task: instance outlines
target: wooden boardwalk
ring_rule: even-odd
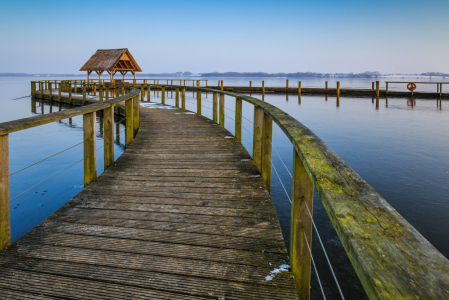
[[[0,255],[0,299],[297,299],[292,272],[270,273],[283,264],[288,264],[288,257],[274,206],[257,169],[246,150],[226,130],[204,117],[187,113],[180,109],[141,108],[141,130],[132,144],[115,163],[95,181],[56,212]]]

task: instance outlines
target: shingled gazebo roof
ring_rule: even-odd
[[[98,72],[109,71],[107,72],[120,71],[143,72],[142,71],[126,47],[123,49],[115,49],[97,50],[95,54],[84,64],[80,71],[86,71],[90,72],[94,71]]]

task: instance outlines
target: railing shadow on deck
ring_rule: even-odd
[[[242,141],[242,100],[254,105],[253,158],[259,169],[269,191],[271,183],[272,126],[274,121],[289,139],[294,150],[292,179],[291,210],[290,258],[296,286],[300,299],[310,299],[310,277],[312,265],[311,244],[313,226],[312,209],[313,190],[316,189],[321,200],[351,262],[366,292],[370,299],[449,299],[449,261],[440,253],[391,206],[314,133],[288,114],[272,105],[258,99],[240,94],[207,88],[157,84],[148,84],[145,79],[141,85],[137,83],[117,85],[110,83],[99,84],[79,81],[84,96],[82,102],[86,102],[86,86],[95,94],[98,90],[100,101],[109,95],[109,88],[113,89],[117,98],[60,112],[0,124],[0,165],[2,172],[0,182],[1,232],[0,249],[10,245],[6,238],[9,228],[8,155],[8,134],[17,131],[80,115],[84,115],[85,186],[96,178],[95,147],[95,139],[92,135],[95,111],[108,110],[107,114],[113,115],[113,106],[125,100],[126,128],[126,144],[129,145],[136,133],[139,125],[139,94],[143,102],[146,89],[149,102],[151,87],[159,87],[162,91],[161,103],[165,105],[165,88],[175,90],[176,106],[186,109],[186,90],[197,92],[197,114],[201,114],[201,93],[213,93],[213,120],[223,126],[225,122],[225,96],[235,97],[235,138]],[[63,91],[67,91],[72,102],[72,91],[77,92],[77,83],[73,81],[62,81],[59,85],[59,100]],[[48,81],[32,82],[32,96],[38,95],[35,83],[39,84],[42,98],[45,83],[50,97],[52,84]],[[112,130],[105,116],[105,130]],[[105,168],[112,163],[106,161],[107,155],[105,146]]]

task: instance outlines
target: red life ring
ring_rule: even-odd
[[[410,83],[407,85],[407,89],[411,91],[415,90],[416,88],[416,84],[414,83]]]

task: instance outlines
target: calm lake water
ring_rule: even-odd
[[[341,157],[442,253],[449,258],[449,201],[448,197],[449,163],[449,133],[447,129],[449,118],[449,101],[443,100],[440,108],[435,100],[417,100],[413,107],[407,98],[381,99],[377,110],[371,98],[351,98],[341,97],[338,108],[335,97],[313,96],[302,96],[300,102],[297,95],[284,95],[266,94],[264,100],[287,112],[313,131]],[[11,201],[12,234],[14,241],[28,231],[66,202],[83,188],[83,166],[81,162],[17,198]],[[82,141],[82,117],[73,118],[71,124],[66,120],[11,134],[10,139],[10,173],[65,149]],[[319,198],[314,196],[314,218],[339,281],[347,299],[361,299],[365,297],[364,293]],[[282,161],[291,172],[293,153],[292,144],[274,123],[273,136],[273,162],[280,178],[272,170],[272,195],[287,244],[289,235],[290,204],[283,187],[290,193],[291,189],[291,179]],[[31,112],[30,81],[37,78],[23,77],[0,77],[0,84],[3,92],[0,99],[3,108],[0,112],[0,122],[41,114],[41,107],[37,106],[36,113]],[[10,177],[12,198],[81,159],[82,155],[82,144]],[[314,234],[313,253],[327,297],[338,299],[338,292],[318,241]],[[243,102],[243,145],[252,153],[252,135],[253,106]],[[371,88],[372,79],[339,79],[342,88]],[[233,98],[226,96],[226,128],[233,133],[235,102]],[[225,85],[248,85],[249,80],[253,80],[253,86],[261,86],[262,79],[238,78],[223,78]],[[203,115],[212,118],[212,95],[208,94],[207,98],[203,95]],[[325,79],[307,79],[301,79],[303,87],[324,87]],[[264,79],[266,86],[285,86],[285,78]],[[315,299],[322,299],[315,273],[313,273],[312,291]],[[196,112],[196,100],[187,92],[186,108]],[[123,152],[124,134],[116,145],[116,157]],[[418,91],[423,90],[436,91],[436,85],[418,85]],[[382,81],[412,81],[410,78],[377,78]],[[98,153],[99,172],[103,170],[102,149]],[[102,147],[102,137],[98,125],[97,133],[98,139],[97,148]],[[175,105],[170,92],[166,104]],[[417,79],[413,77],[414,81],[430,81],[429,77]],[[49,113],[49,105],[44,102],[44,112]],[[209,79],[209,85],[216,84],[217,79]],[[397,90],[405,90],[405,86],[398,85]],[[55,104],[52,111],[58,111],[59,105]],[[152,101],[160,102],[152,93]],[[329,87],[334,86],[334,81],[329,80]],[[290,86],[296,86],[290,78]],[[252,94],[258,99],[262,95]],[[438,81],[442,78],[432,79]]]

